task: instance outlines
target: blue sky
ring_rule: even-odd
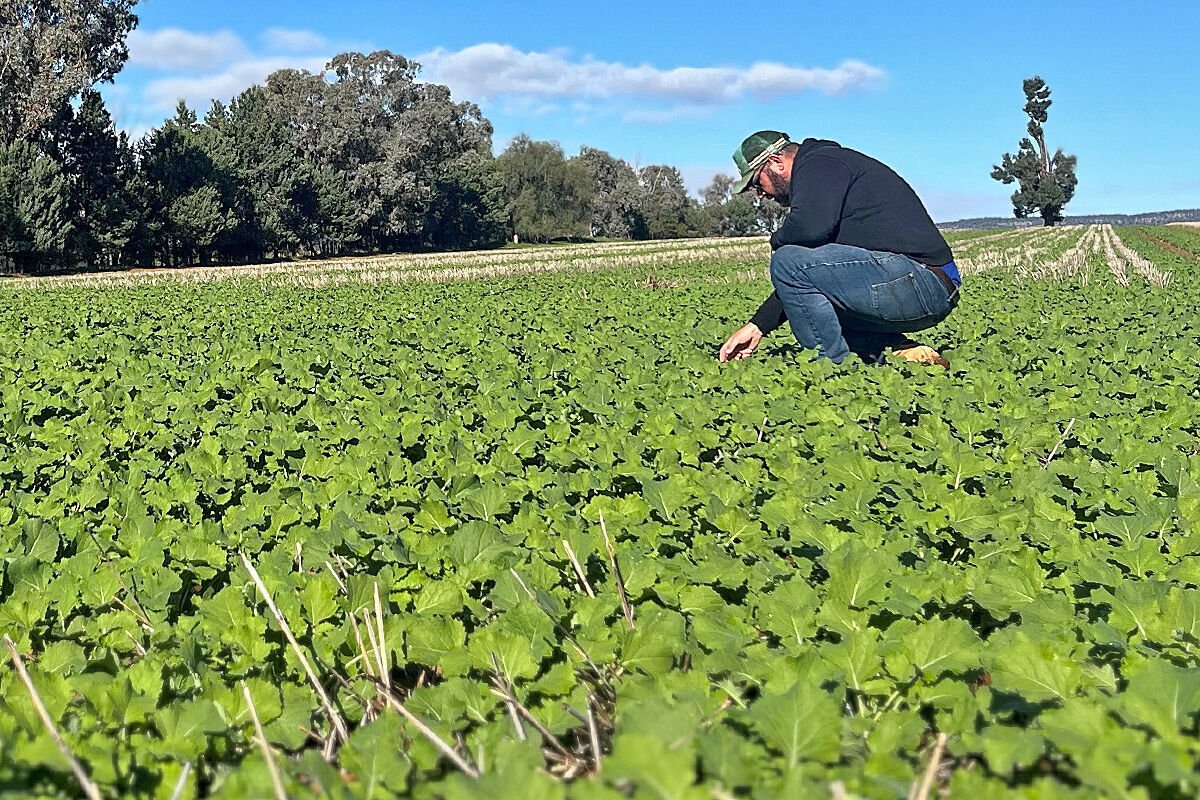
[[[679,167],[694,192],[719,172],[733,172],[730,154],[742,137],[762,127],[835,140],[885,161],[913,184],[938,222],[976,215],[1011,215],[1011,189],[989,178],[990,168],[1024,136],[1022,79],[1039,73],[1053,90],[1047,142],[1079,157],[1079,190],[1067,213],[1119,213],[1200,207],[1200,60],[1194,56],[1200,4],[1186,0],[1152,3],[1021,1],[1004,3],[892,2],[765,4],[673,0],[595,3],[323,0],[142,0],[137,9],[142,22],[130,40],[131,62],[104,92],[120,126],[136,135],[163,122],[181,96],[204,112],[213,97],[225,100],[280,67],[319,69],[336,52],[387,49],[423,63],[422,78],[450,85],[456,99],[477,101],[494,126],[497,153],[518,133],[559,142],[569,156],[588,144],[642,166],[663,163]]]

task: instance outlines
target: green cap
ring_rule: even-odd
[[[791,142],[786,133],[768,130],[755,132],[745,139],[733,154],[733,159],[739,170],[740,177],[733,187],[734,194],[744,192],[748,187],[756,171],[773,155],[784,149]]]

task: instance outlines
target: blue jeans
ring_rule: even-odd
[[[811,248],[793,245],[782,246],[773,253],[770,268],[771,278],[797,341],[805,348],[817,350],[819,355],[841,363],[852,351],[868,362],[878,362],[887,348],[909,341],[903,334],[928,328],[944,320],[952,309],[951,296],[937,275],[904,255],[835,244]]]

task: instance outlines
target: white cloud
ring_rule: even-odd
[[[303,69],[314,73],[322,71],[327,59],[323,57],[300,58],[284,56],[249,59],[236,62],[221,72],[201,76],[165,78],[149,82],[143,92],[143,99],[149,107],[165,113],[171,112],[180,99],[187,101],[190,106],[202,113],[207,110],[213,99],[218,99],[226,102],[252,85],[263,83],[270,74],[281,69]]]
[[[218,68],[246,56],[247,50],[241,39],[235,34],[227,30],[210,33],[195,33],[174,28],[169,28],[151,32],[134,29],[128,37],[131,64],[152,70],[171,71],[199,71]]]
[[[316,51],[322,51],[328,48],[328,39],[312,31],[289,29],[274,27],[264,32],[261,37],[262,44],[270,50],[277,52],[300,53],[310,53]]]
[[[626,97],[675,103],[679,108],[695,109],[732,103],[748,97],[763,100],[810,91],[833,94],[876,86],[885,75],[883,70],[858,61],[846,61],[832,69],[796,67],[772,62],[757,62],[748,67],[680,67],[664,70],[645,64],[634,66],[597,60],[589,56],[574,61],[566,51],[526,52],[505,44],[483,43],[452,52],[440,48],[418,57],[426,79],[451,86],[458,96],[478,100],[517,96],[583,99],[606,99]]]

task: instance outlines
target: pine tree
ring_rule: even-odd
[[[1034,213],[1041,215],[1045,226],[1053,226],[1063,219],[1062,210],[1073,196],[1077,184],[1075,155],[1065,155],[1060,147],[1051,158],[1045,139],[1043,127],[1048,117],[1048,109],[1051,104],[1049,88],[1039,76],[1024,80],[1023,86],[1026,99],[1025,112],[1029,117],[1027,128],[1030,137],[1021,139],[1017,156],[1005,153],[1000,165],[994,166],[991,177],[1005,184],[1018,183],[1019,188],[1012,196],[1014,215],[1022,219]]]
[[[91,266],[114,266],[119,262],[121,253],[129,244],[135,225],[128,184],[135,168],[133,153],[126,134],[117,130],[100,94],[90,89],[83,91],[78,110],[66,103],[59,115],[47,128],[46,137],[69,182],[69,202],[76,229],[70,247],[75,259]]]
[[[68,202],[68,181],[57,162],[34,145],[21,140],[8,145],[0,144],[0,256],[5,256],[18,271],[40,272],[63,264],[73,228]]]
[[[208,261],[216,245],[237,226],[237,219],[230,209],[227,195],[220,190],[229,183],[228,177],[220,173],[207,150],[195,112],[181,101],[177,107],[176,116],[149,134],[140,144],[140,199],[144,207],[145,229],[142,233],[148,241],[155,260],[177,266],[195,260]]]

